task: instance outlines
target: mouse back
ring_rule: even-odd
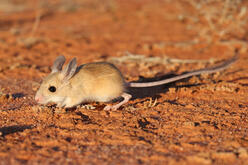
[[[85,64],[77,68],[77,74],[70,80],[72,84],[76,85],[78,89],[81,89],[84,93],[85,97],[88,97],[87,100],[98,101],[103,102],[110,101],[115,98],[120,96],[126,89],[125,88],[125,82],[123,77],[120,71],[112,64],[105,62],[98,62],[94,63],[91,63]]]

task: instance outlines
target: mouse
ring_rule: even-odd
[[[206,73],[209,74],[221,71],[227,68],[232,64],[238,59],[237,55],[236,55],[229,59],[216,66],[201,69],[193,71],[170,78],[162,80],[151,82],[126,82],[122,74],[118,68],[114,65],[110,63],[106,62],[99,62],[89,63],[77,66],[77,61],[74,57],[64,68],[63,66],[66,60],[63,55],[57,57],[54,62],[51,68],[51,73],[45,77],[35,95],[35,101],[39,104],[45,105],[49,103],[55,103],[57,107],[68,108],[72,108],[78,105],[89,102],[109,102],[121,96],[123,99],[122,101],[114,105],[108,105],[104,107],[104,110],[115,110],[119,109],[122,105],[128,102],[132,97],[132,95],[128,93],[128,88],[137,87],[143,88],[148,87],[152,87],[166,84],[187,78],[189,77]]]

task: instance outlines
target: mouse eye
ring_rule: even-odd
[[[51,86],[47,89],[51,92],[55,92],[56,91],[56,87],[55,86]]]

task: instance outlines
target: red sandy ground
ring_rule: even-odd
[[[70,1],[48,1],[38,10],[37,1],[30,0],[26,1],[13,1],[12,10],[0,12],[0,158],[0,164],[173,164],[248,164],[248,103],[247,88],[248,84],[247,31],[246,21],[242,26],[237,26],[239,22],[218,24],[213,22],[216,29],[212,28],[200,12],[205,10],[196,8],[186,0],[160,0],[156,1],[144,0],[75,1],[75,4]],[[142,54],[146,57],[138,61],[132,60],[112,60],[123,73],[127,81],[138,80],[140,76],[150,78],[174,72],[176,74],[205,67],[232,57],[236,48],[241,56],[237,62],[225,71],[209,75],[198,76],[157,89],[157,93],[148,88],[136,91],[137,97],[117,111],[103,111],[104,103],[88,103],[96,109],[78,107],[73,110],[59,110],[53,107],[40,106],[36,104],[33,98],[43,77],[48,74],[54,59],[60,54],[64,54],[68,60],[76,56],[80,64],[99,61],[111,61],[112,56],[116,58],[125,56],[126,50],[133,54]],[[181,63],[172,62],[167,64],[143,61],[155,57],[162,58],[166,56],[183,60],[187,59],[196,60],[206,60],[213,58],[215,62]],[[221,12],[222,7],[214,3],[209,4]],[[230,30],[222,36],[220,28]],[[18,6],[25,8],[17,12]],[[244,3],[237,7],[248,6]],[[41,11],[40,20],[37,11]],[[240,13],[233,13],[235,18]],[[39,20],[36,25],[35,19]]]

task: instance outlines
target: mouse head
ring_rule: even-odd
[[[60,56],[58,57],[57,57],[53,64],[51,73],[46,77],[45,77],[38,90],[35,96],[35,100],[40,104],[46,104],[50,102],[53,102],[61,106],[63,105],[63,102],[66,98],[66,93],[68,92],[68,88],[70,85],[69,81],[74,75],[77,69],[76,58],[74,58],[65,66],[63,70],[62,69],[63,65],[65,62],[65,58],[64,56]]]

